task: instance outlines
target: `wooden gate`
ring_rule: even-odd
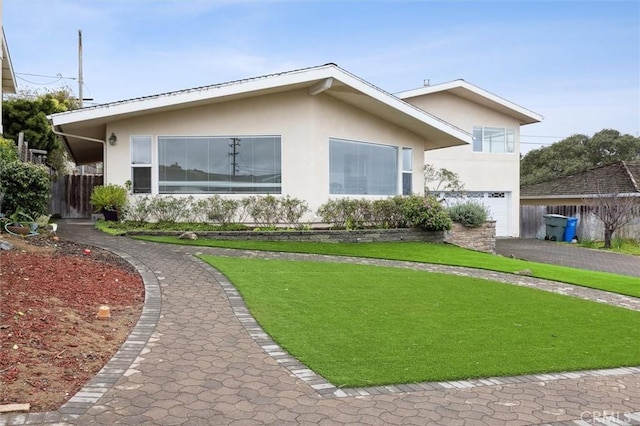
[[[93,187],[99,185],[103,184],[103,175],[66,175],[57,178],[52,184],[52,195],[49,204],[49,213],[52,215],[58,215],[63,218],[90,218],[92,213],[92,207],[90,204],[90,198]]]

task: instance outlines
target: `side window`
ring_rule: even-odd
[[[132,190],[134,194],[147,193],[151,193],[151,179],[152,157],[152,136],[132,136],[130,145],[131,153],[131,166]]]
[[[412,148],[406,148],[402,148],[402,195],[412,195],[412,163],[413,161]]]
[[[473,127],[473,152],[496,153],[514,153],[515,149],[515,130],[509,128],[487,127]]]

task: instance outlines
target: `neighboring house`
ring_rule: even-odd
[[[395,94],[400,98],[460,128],[473,134],[473,144],[432,151],[425,154],[425,163],[449,170],[458,174],[465,188],[465,194],[445,193],[440,195],[451,204],[461,200],[461,196],[481,202],[491,209],[492,218],[496,221],[496,235],[518,237],[520,227],[519,205],[520,169],[520,126],[540,122],[543,118],[542,116],[486,91],[463,80],[456,80],[451,82],[419,88]]]
[[[602,239],[604,234],[601,223],[589,213],[589,208],[584,201],[601,195],[614,194],[624,198],[635,197],[640,204],[640,161],[621,161],[615,163],[590,169],[586,171],[532,185],[522,187],[520,193],[520,202],[523,214],[522,231],[524,237],[540,237],[543,233],[542,215],[548,213],[556,213],[579,218],[578,229],[578,236],[594,239]],[[632,238],[640,238],[640,217],[622,230],[616,235]]]
[[[378,88],[333,64],[118,102],[52,115],[49,121],[78,165],[104,161],[105,183],[122,184],[131,179],[134,194],[185,194],[199,196],[217,193],[233,197],[254,194],[287,195],[306,200],[313,211],[332,197],[373,198],[423,192],[423,166],[439,148],[461,146],[472,153],[473,125],[458,126],[438,111],[411,104]],[[513,144],[516,172],[513,185],[518,186],[518,126],[525,120],[506,107],[499,108],[494,95],[484,102],[479,94],[473,101],[463,99],[465,109],[485,114],[472,122],[514,129]],[[493,191],[514,191],[511,185],[484,188]],[[495,164],[485,169],[495,173],[497,168]],[[499,116],[502,121],[485,119]],[[503,157],[491,154],[499,162]],[[527,119],[533,122],[539,118],[534,116]],[[484,173],[485,167],[480,167],[478,173]],[[485,106],[489,104],[500,113]]]
[[[13,69],[6,39],[2,25],[2,2],[0,1],[0,28],[2,28],[2,45],[0,51],[0,58],[2,65],[2,81],[0,95],[0,100],[2,100],[2,95],[8,93],[15,94],[17,88],[15,75]],[[0,117],[2,117],[2,102],[0,102]],[[0,121],[0,134],[3,133],[2,123]]]
[[[51,123],[78,165],[104,161],[105,183],[123,184],[131,179],[134,194],[203,195],[216,193],[237,196],[249,194],[282,194],[306,200],[313,211],[331,197],[361,197],[376,198],[421,191],[423,152],[431,149],[471,143],[471,135],[373,86],[333,64],[107,104],[51,115]]]

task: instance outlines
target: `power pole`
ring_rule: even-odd
[[[240,145],[241,139],[236,137],[232,137],[231,139],[230,137],[231,143],[228,145],[232,148],[232,152],[228,153],[231,158],[232,171],[232,175],[235,176],[238,170],[238,165],[237,158],[238,154],[237,149]]]
[[[78,91],[79,99],[79,105],[81,109],[83,106],[83,77],[82,54],[82,31],[78,29],[78,59],[79,63],[78,78],[78,83],[79,87]]]

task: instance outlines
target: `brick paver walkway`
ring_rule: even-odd
[[[327,261],[349,261],[478,275],[497,280],[515,280],[518,285],[536,286],[640,310],[638,300],[525,277],[504,276],[496,273],[411,263],[222,250],[154,244],[100,234],[91,227],[70,223],[62,226],[59,232],[64,237],[109,249],[128,259],[142,272],[148,297],[141,320],[123,348],[87,386],[57,412],[1,415],[0,424],[158,424],[162,425],[343,424],[442,424],[451,425],[598,424],[599,420],[619,421],[613,424],[640,424],[640,368],[634,368],[438,383],[430,383],[362,389],[336,389],[299,364],[270,341],[248,314],[233,287],[219,274],[193,257],[196,252],[203,252]],[[607,344],[605,340],[593,344]]]

